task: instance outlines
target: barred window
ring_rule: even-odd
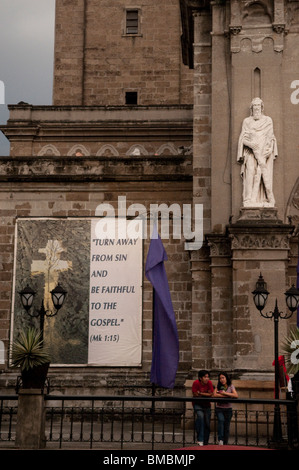
[[[126,34],[138,34],[139,30],[139,17],[138,10],[127,10],[126,13]]]

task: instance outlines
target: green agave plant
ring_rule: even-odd
[[[43,346],[43,342],[41,339],[41,334],[34,328],[28,328],[26,331],[22,330],[19,335],[19,336],[13,343],[11,351],[11,363],[14,368],[20,366],[21,371],[26,371],[40,365],[50,362],[50,357],[48,352]]]
[[[285,353],[285,361],[288,373],[295,374],[299,371],[299,328],[297,327],[290,330],[289,336],[285,337],[284,344],[283,342],[282,348]]]

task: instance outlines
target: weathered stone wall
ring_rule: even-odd
[[[0,338],[5,344],[5,364],[1,366],[1,384],[15,386],[16,374],[9,370],[7,361],[11,324],[12,295],[19,295],[13,292],[13,287],[15,244],[15,222],[18,217],[94,217],[97,206],[104,202],[108,202],[114,206],[117,214],[118,195],[126,196],[128,206],[133,203],[141,203],[149,210],[151,204],[190,203],[192,198],[191,157],[152,157],[136,157],[135,161],[123,158],[109,159],[104,158],[48,157],[31,158],[27,157],[2,157],[0,164],[1,170],[0,185],[1,223],[0,227],[1,241]],[[184,241],[171,238],[163,241],[168,257],[166,268],[180,337],[180,370],[178,376],[178,385],[183,383],[191,363],[190,337],[191,325],[191,276],[189,268],[189,254],[184,248]],[[69,391],[74,387],[82,387],[81,391],[102,390],[120,381],[119,372],[105,368],[89,368],[85,370],[76,367],[68,374],[66,369],[50,370],[51,384]],[[152,356],[152,288],[144,276],[143,308],[142,359],[142,368],[122,368],[121,377],[123,387],[130,385],[142,387],[150,385],[148,377]],[[149,241],[149,236],[144,242],[144,265],[147,256]],[[58,314],[63,315],[63,308]]]
[[[186,253],[182,244],[172,240],[165,245],[169,258],[167,270],[178,323],[181,347],[178,383],[182,385],[187,374],[196,376],[198,368],[209,368],[214,374],[224,368],[243,378],[268,379],[273,371],[274,326],[272,321],[262,318],[253,304],[252,292],[261,271],[271,293],[266,310],[273,310],[276,297],[281,310],[286,311],[283,292],[295,282],[298,253],[298,234],[294,230],[299,222],[299,181],[296,149],[299,145],[297,128],[298,80],[299,1],[247,2],[217,2],[181,0],[184,67],[180,61],[180,35],[178,2],[141,3],[141,33],[133,37],[124,34],[124,8],[135,7],[134,3],[58,0],[57,6],[54,107],[14,106],[4,131],[11,141],[11,158],[1,160],[1,193],[3,212],[0,229],[2,237],[1,334],[7,348],[10,324],[14,247],[14,225],[16,216],[94,216],[96,205],[104,201],[116,203],[118,195],[126,195],[127,203],[140,202],[147,206],[152,202],[203,204],[204,245],[200,250]],[[278,145],[278,157],[274,165],[274,192],[277,206],[269,211],[265,208],[252,210],[242,209],[242,181],[236,152],[242,121],[247,116],[250,100],[259,94],[265,102],[265,113],[273,118]],[[53,383],[67,391],[70,383],[91,390],[119,385],[119,371],[102,369],[79,369],[75,375],[67,368],[59,372],[51,370]],[[124,387],[147,384],[151,358],[151,288],[145,281],[143,312],[143,366],[139,369],[122,369]],[[123,107],[125,91],[138,91],[138,106]],[[295,320],[295,314],[291,320],[279,322],[281,338]]]
[[[193,74],[182,62],[180,39],[180,13],[178,0],[164,0],[157,2],[140,1],[137,6],[133,0],[102,1],[94,0],[56,0],[55,58],[54,89],[53,103],[57,105],[125,105],[125,93],[133,91],[138,93],[138,105],[167,104],[192,104]],[[126,9],[137,8],[139,12],[139,34],[126,34],[125,20]]]
[[[2,219],[4,264],[1,317],[2,327],[0,340],[4,341],[6,358],[11,324],[11,314],[14,252],[14,230],[16,217],[87,217],[94,216],[97,205],[103,202],[117,204],[118,195],[126,196],[127,204],[141,203],[148,207],[152,203],[192,203],[192,196],[193,72],[182,64],[180,40],[180,13],[178,0],[138,4],[140,29],[137,35],[127,35],[124,30],[125,8],[135,8],[134,2],[117,2],[89,0],[56,0],[55,52],[53,106],[34,106],[24,103],[10,106],[10,117],[7,125],[1,128],[11,143],[10,157],[1,159],[1,196],[3,211]],[[164,243],[168,256],[167,273],[180,336],[180,368],[177,383],[183,384],[191,364],[191,278],[188,252],[184,250],[184,241],[171,240]],[[71,387],[82,387],[87,391],[113,386],[120,386],[119,371],[96,368],[77,368],[75,374],[68,367],[57,371],[50,370],[51,382],[61,390],[70,391]],[[149,383],[148,377],[152,355],[152,309],[151,288],[145,278],[143,298],[143,347],[142,368],[121,370],[121,382],[126,386],[144,386]],[[125,91],[136,91],[138,96],[137,106],[125,106]],[[7,370],[7,361],[3,367],[2,381],[12,385],[16,375]],[[145,240],[144,253],[146,257],[148,245]]]

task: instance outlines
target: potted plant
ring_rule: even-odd
[[[31,327],[26,330],[21,330],[17,339],[13,342],[11,350],[11,365],[14,367],[20,367],[21,372],[22,386],[24,388],[43,388],[46,379],[50,361],[50,356],[48,350],[44,348],[40,333],[36,329]]]

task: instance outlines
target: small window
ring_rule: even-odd
[[[126,13],[126,34],[138,34],[139,30],[139,26],[138,21],[139,19],[138,10],[127,10]]]
[[[126,92],[125,96],[126,104],[127,105],[137,105],[137,96],[138,98],[137,92]]]

